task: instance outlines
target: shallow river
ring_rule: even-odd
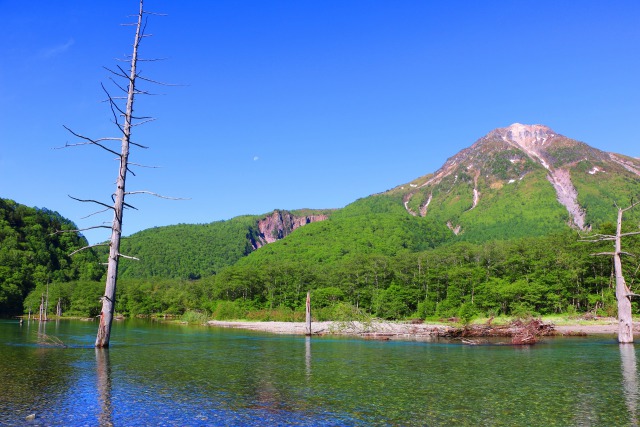
[[[97,324],[74,321],[49,322],[44,329],[35,322],[0,321],[0,426],[280,426],[515,426],[621,426],[638,425],[639,385],[637,367],[638,355],[634,345],[619,346],[612,337],[547,339],[531,347],[491,346],[467,346],[457,342],[370,341],[352,338],[286,336],[236,330],[187,326],[130,320],[114,323],[110,350],[95,350],[93,345]],[[43,338],[64,343],[66,348],[40,344]]]

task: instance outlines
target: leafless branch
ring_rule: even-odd
[[[150,147],[142,145],[138,143],[136,143],[130,140],[129,143],[129,144],[143,149],[147,149]]]
[[[157,81],[143,77],[139,74],[136,77],[142,80],[150,83],[157,84],[163,86],[182,86],[184,85],[166,83],[158,81]]]
[[[612,256],[616,255],[616,253],[614,252],[601,252],[599,253],[595,253],[589,254],[593,256],[605,255]],[[630,257],[635,257],[635,255],[631,253],[622,251],[619,253],[622,255],[632,256]]]
[[[111,69],[107,67],[102,67],[111,73],[119,77],[122,77],[128,80],[129,80],[129,76],[126,75],[126,74],[122,68],[118,67],[120,69],[121,73],[118,73]]]
[[[81,219],[86,219],[94,215],[102,213],[114,208],[110,207],[109,207],[102,210],[94,212],[90,214],[80,218]]]
[[[605,241],[612,241],[616,239],[615,236],[609,236],[603,235],[599,237],[591,237],[583,239],[579,239],[578,241],[583,242],[595,243]]]
[[[74,200],[82,202],[90,202],[95,203],[102,206],[106,207],[108,209],[113,209],[113,207],[102,202],[90,199],[80,199],[69,195],[67,196],[71,198]]]
[[[111,77],[109,79],[113,82],[115,86],[116,86],[125,93],[127,93],[127,90],[120,85]]]
[[[139,190],[137,191],[125,192],[125,195],[146,194],[150,195],[164,199],[173,200],[191,200],[188,198],[178,198],[160,195],[156,193],[144,190]]]
[[[633,202],[633,198],[632,201],[631,205],[624,209],[622,209],[622,212],[625,212],[631,209],[632,209],[639,204],[640,204],[640,200]]]
[[[118,257],[140,261],[140,259],[136,257],[130,256],[125,255],[121,253],[118,253]]]
[[[109,152],[114,154],[119,157],[120,157],[120,153],[117,152],[111,149],[110,149],[102,144],[100,144],[100,141],[111,140],[116,140],[118,139],[110,138],[101,138],[97,140],[94,140],[85,136],[78,134],[66,126],[62,126],[75,136],[81,139],[83,139],[87,141],[91,144],[96,145]]]
[[[138,163],[128,162],[129,165],[131,165],[144,168],[152,168],[157,169],[162,167],[159,166],[151,166],[139,164]]]
[[[69,256],[72,256],[79,252],[95,247],[102,246],[107,246],[110,244],[106,243],[98,243],[100,244],[96,244],[83,247],[74,251],[69,254]]]
[[[166,95],[164,94],[159,94],[150,92],[145,90],[137,89],[133,92],[137,95],[155,96]]]
[[[113,117],[113,123],[117,126],[120,131],[120,132],[124,132],[124,128],[123,127],[120,123],[118,119],[118,115],[117,115],[115,110],[117,110],[121,113],[123,112],[122,111],[119,107],[113,100],[113,99],[109,93],[104,86],[104,85],[101,84],[102,87],[106,94],[107,94],[110,107]]]
[[[155,118],[150,118],[148,119],[138,123],[132,124],[132,126],[139,126],[147,123],[152,122],[156,120]],[[143,148],[147,148],[149,147],[145,147]]]
[[[57,230],[53,233],[50,233],[50,235],[54,235],[66,233],[77,233],[93,229],[102,228],[111,229],[111,226],[102,225],[100,226],[94,226],[81,229],[65,230]]]
[[[51,149],[56,149],[54,150],[69,148],[80,146],[90,145],[94,145],[94,143],[92,142],[86,142],[82,143],[72,143],[74,144],[65,143],[65,145],[61,147],[54,147]],[[111,140],[116,141],[121,140],[118,138],[101,138],[100,140],[96,140],[96,141],[100,141],[101,140],[106,141]]]

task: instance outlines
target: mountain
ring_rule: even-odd
[[[640,160],[623,155],[605,152],[559,134],[546,126],[514,124],[508,127],[495,129],[449,159],[437,171],[387,191],[360,199],[342,209],[328,210],[275,211],[261,216],[247,216],[201,225],[179,225],[149,229],[133,235],[123,241],[122,253],[140,258],[140,262],[127,261],[121,264],[122,277],[206,277],[246,257],[260,264],[282,258],[294,262],[330,263],[357,254],[377,254],[393,256],[401,252],[415,252],[458,241],[481,242],[548,235],[572,229],[585,232],[615,219],[612,204],[627,205],[632,196],[640,194]]]
[[[431,217],[444,224],[456,235],[466,240],[481,241],[497,238],[532,235],[543,235],[568,227],[584,232],[613,218],[611,206],[615,203],[627,206],[633,196],[640,194],[640,160],[623,155],[605,152],[559,134],[546,126],[517,124],[494,130],[451,158],[436,172],[395,189],[391,192],[402,194],[405,208],[412,216]]]

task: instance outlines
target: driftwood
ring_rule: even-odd
[[[453,328],[443,331],[442,337],[455,338],[460,338],[463,343],[469,345],[476,345],[489,343],[488,341],[475,339],[477,338],[496,337],[506,337],[511,338],[510,344],[515,345],[528,345],[535,344],[540,336],[548,336],[556,334],[553,325],[542,322],[540,319],[533,319],[524,321],[519,319],[511,322],[509,324],[496,326],[491,324],[467,326],[463,328]]]

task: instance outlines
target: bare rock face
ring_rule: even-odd
[[[259,232],[258,237],[252,239],[251,244],[255,250],[267,244],[272,243],[285,237],[296,229],[312,222],[324,221],[329,217],[324,214],[313,214],[302,216],[297,216],[287,211],[275,210],[273,213],[258,221],[257,225]]]
[[[558,201],[566,208],[571,217],[571,225],[581,230],[585,228],[585,212],[580,206],[577,199],[578,194],[571,180],[570,174],[568,170],[563,168],[552,168],[552,159],[549,159],[546,153],[545,146],[551,143],[556,136],[561,137],[548,127],[541,125],[524,125],[516,123],[506,128],[498,129],[492,132],[499,136],[506,142],[511,144],[527,153],[531,159],[538,162],[548,170],[548,179],[555,189]]]
[[[416,186],[417,190],[406,195],[404,201],[406,210],[414,216],[419,214],[409,209],[409,203],[414,194],[421,188],[435,188],[447,179],[455,184],[461,170],[473,178],[473,203],[469,210],[473,209],[482,202],[482,194],[478,187],[479,177],[484,176],[488,178],[495,173],[491,166],[498,152],[512,152],[509,162],[514,165],[524,165],[519,176],[512,176],[505,178],[494,177],[490,188],[496,188],[513,183],[524,178],[528,171],[524,166],[528,161],[540,165],[547,170],[547,178],[555,190],[558,200],[567,210],[570,215],[570,226],[579,229],[584,229],[586,222],[584,209],[578,203],[578,193],[571,179],[570,170],[574,163],[587,158],[600,161],[604,160],[607,155],[582,143],[558,134],[549,127],[540,124],[528,125],[515,123],[507,127],[495,129],[477,141],[470,147],[463,150],[447,160],[444,165],[423,183]],[[420,207],[419,215],[426,216],[435,190],[431,190]],[[629,165],[628,159],[626,163],[618,162],[629,170],[633,170],[634,165]],[[459,231],[454,227],[449,227],[456,235]],[[573,153],[567,158],[568,152]]]

